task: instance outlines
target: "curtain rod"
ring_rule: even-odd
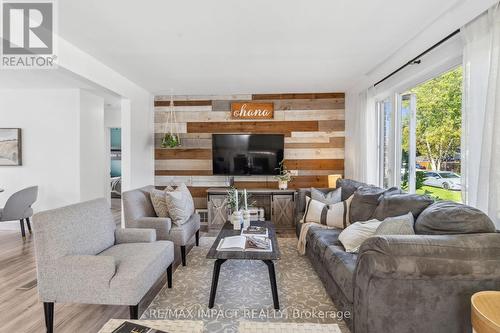
[[[379,81],[374,84],[374,86],[376,86],[394,75],[406,67],[413,64],[419,64],[421,61],[418,59],[420,58],[439,46],[460,32],[460,29],[458,29],[453,32],[441,40],[424,51],[414,58],[409,61],[405,64],[389,74]]]

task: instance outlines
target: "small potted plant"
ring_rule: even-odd
[[[273,177],[278,180],[278,186],[280,190],[286,190],[288,187],[288,182],[291,181],[292,177],[291,173],[286,167],[284,164],[284,160],[282,160],[279,164],[279,168],[276,168],[276,170],[279,170],[279,174]]]
[[[178,136],[174,134],[168,133],[166,133],[162,140],[161,145],[162,148],[174,148],[180,145],[180,141]]]

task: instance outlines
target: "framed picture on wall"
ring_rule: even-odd
[[[0,166],[17,166],[22,165],[22,151],[21,128],[0,128]]]

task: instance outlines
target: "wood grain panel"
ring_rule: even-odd
[[[188,186],[188,188],[190,191],[192,196],[195,197],[201,198],[201,197],[205,198],[207,197],[207,193],[208,187],[198,187]]]
[[[260,101],[268,103],[273,103],[275,111],[298,110],[330,110],[345,109],[345,102],[344,98],[336,98],[334,99],[293,99],[271,100],[273,99],[265,100]],[[235,101],[228,100],[214,100],[212,103],[212,111],[230,111],[230,104]],[[241,100],[238,102],[244,102],[248,100]]]
[[[319,131],[344,131],[345,129],[345,121],[341,120],[330,120],[326,121],[320,121],[319,124]]]
[[[204,149],[194,148],[192,149],[155,149],[155,160],[176,159],[212,159],[212,149]]]
[[[179,100],[174,100],[174,106],[212,106],[212,101],[210,100],[183,100],[185,101]],[[155,100],[154,105],[156,107],[161,107],[170,106],[170,100]]]
[[[239,133],[243,132],[252,133],[282,133],[289,136],[292,131],[308,131],[313,132],[319,130],[318,121],[263,121],[259,122],[253,121],[248,121],[244,122],[216,122],[212,123],[198,122],[191,122],[187,123],[187,133]]]
[[[173,159],[171,160],[155,160],[155,169],[158,170],[212,170],[212,159],[202,159],[198,160],[194,159]]]
[[[155,170],[155,176],[199,176],[204,175],[208,176],[213,174],[211,170]]]
[[[315,160],[305,159],[293,159],[289,160],[285,160],[284,165],[290,170],[344,170],[344,159],[319,159]]]
[[[315,143],[317,142],[309,143],[287,143],[285,140],[285,148],[303,148],[307,149],[314,148],[344,148],[345,146],[345,138],[341,137],[333,137],[328,139],[327,140],[326,144],[325,142]]]
[[[299,188],[316,187],[320,188],[323,187],[328,187],[328,176],[295,176],[289,184],[289,188],[293,188],[295,189]]]
[[[252,97],[253,100],[275,99],[279,100],[280,99],[314,99],[337,98],[345,98],[345,93],[282,93],[280,94],[253,94]]]
[[[285,149],[284,154],[285,159],[344,159],[344,149],[342,148],[295,148],[293,149]]]

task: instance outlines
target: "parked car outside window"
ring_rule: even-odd
[[[444,171],[430,171],[425,173],[425,178],[424,185],[437,187],[442,188],[448,190],[461,190],[461,180],[460,175],[452,172]]]

